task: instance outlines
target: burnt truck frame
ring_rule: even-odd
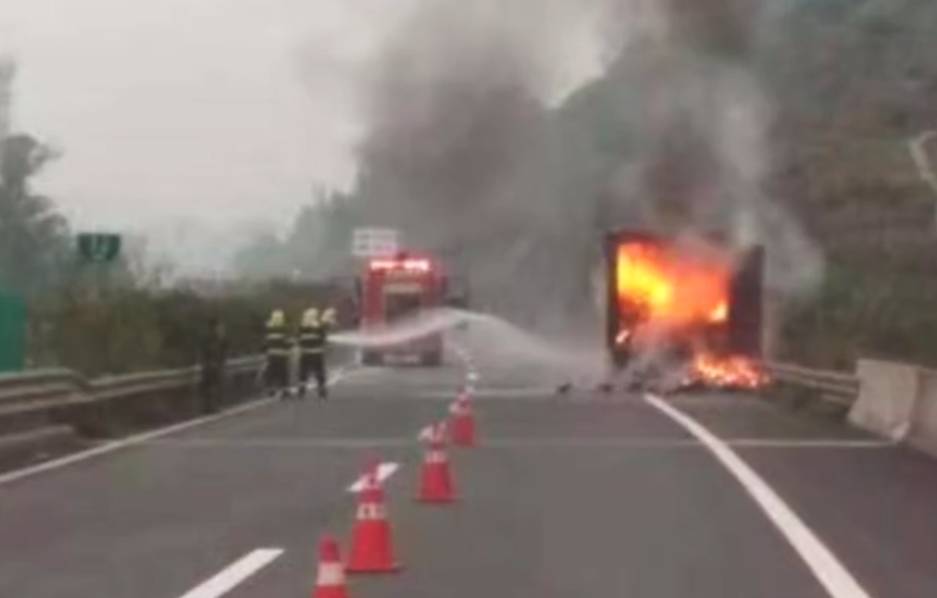
[[[738,354],[761,359],[763,348],[763,309],[764,247],[754,246],[739,254],[737,268],[729,282],[728,317],[725,323],[713,325],[725,331],[726,350],[734,354]],[[606,340],[608,352],[613,365],[618,368],[624,368],[630,357],[627,346],[623,346],[616,341],[622,326],[623,315],[617,290],[618,249],[622,244],[634,242],[669,247],[675,244],[669,237],[641,231],[619,230],[606,233],[605,245],[607,309],[606,318]],[[725,243],[711,239],[707,240],[714,245],[724,247]]]

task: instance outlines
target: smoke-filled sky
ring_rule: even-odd
[[[54,142],[66,153],[40,179],[40,189],[54,197],[78,226],[129,227],[175,233],[182,218],[208,225],[217,232],[257,221],[285,222],[310,196],[315,183],[347,188],[355,173],[354,147],[363,132],[362,95],[384,41],[413,8],[418,0],[4,0],[0,15],[0,52],[12,52],[19,62],[14,111],[14,127]],[[556,38],[552,92],[567,88],[596,68],[589,10],[576,9],[578,20],[557,12],[563,7],[594,4],[548,0],[539,18],[567,24]]]
[[[578,259],[568,270],[585,271],[596,231],[609,226],[663,226],[666,231],[724,229],[742,243],[767,242],[775,258],[802,254],[785,249],[799,244],[797,232],[759,191],[768,156],[760,135],[767,123],[756,82],[747,74],[747,48],[756,27],[754,0],[173,0],[6,0],[0,15],[0,50],[12,51],[20,66],[14,97],[14,126],[59,146],[65,153],[38,181],[40,191],[53,197],[78,228],[105,228],[149,233],[156,254],[167,254],[188,272],[220,268],[250,230],[267,223],[286,224],[319,186],[356,187],[368,219],[405,220],[415,240],[437,250],[463,253],[482,246],[515,256],[501,278],[556,265],[546,248]],[[586,114],[562,101],[568,93],[585,90]],[[609,151],[609,135],[629,140],[627,146]],[[526,262],[541,255],[540,267]],[[583,86],[595,77],[601,86]]]
[[[740,252],[758,244],[767,249],[767,285],[780,292],[803,292],[817,280],[821,259],[798,225],[765,189],[773,158],[768,133],[772,120],[772,102],[762,87],[753,59],[763,14],[756,0],[595,0],[591,5],[605,18],[593,23],[593,36],[607,53],[600,74],[557,105],[543,102],[558,87],[551,52],[568,22],[561,18],[541,18],[544,5],[536,0],[513,0],[508,8],[496,0],[474,0],[471,10],[461,10],[461,0],[436,0],[403,24],[386,48],[369,103],[359,194],[368,217],[402,229],[408,241],[445,256],[468,275],[474,301],[539,329],[590,311],[589,272],[599,267],[603,233],[616,228],[637,229],[685,239],[720,237]],[[567,13],[589,22],[588,11]],[[590,6],[569,1],[564,6]]]

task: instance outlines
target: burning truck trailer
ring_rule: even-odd
[[[718,242],[683,242],[643,232],[617,230],[606,238],[607,346],[616,379],[624,379],[629,387],[673,391],[695,386],[704,386],[725,389],[750,389],[760,387],[769,381],[759,365],[762,352],[763,248],[755,247],[739,253]]]

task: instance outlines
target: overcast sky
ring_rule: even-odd
[[[0,9],[0,52],[11,52],[20,64],[15,86],[14,128],[53,142],[65,152],[63,158],[50,166],[38,183],[39,190],[52,196],[78,228],[129,228],[157,233],[163,244],[172,246],[182,218],[228,231],[247,223],[286,222],[310,196],[314,183],[346,188],[354,175],[353,145],[360,135],[362,84],[382,40],[414,4],[414,0],[3,0]]]
[[[117,226],[173,220],[180,216],[231,223],[265,217],[280,221],[308,198],[314,181],[345,187],[355,168],[351,152],[359,121],[355,104],[361,66],[408,2],[399,0],[5,0],[0,9],[0,49],[14,53],[20,66],[15,89],[14,126],[57,143],[66,153],[43,177],[40,184],[80,226]]]

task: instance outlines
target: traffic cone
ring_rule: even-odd
[[[384,500],[384,493],[377,475],[376,465],[367,471],[365,487],[359,492],[356,520],[354,525],[346,571],[350,573],[387,573],[399,571],[400,566],[396,561],[392,544],[392,532],[387,516]]]
[[[463,391],[454,403],[450,406],[450,417],[451,437],[453,445],[463,447],[471,447],[475,446],[476,440],[476,424],[468,393]]]
[[[420,434],[428,441],[421,472],[420,489],[417,498],[421,502],[438,504],[452,502],[456,500],[452,475],[445,449],[446,435],[446,423],[439,423],[431,428],[429,434]]]
[[[346,588],[344,567],[340,558],[338,542],[332,536],[326,536],[321,539],[319,549],[319,561],[316,585],[311,598],[349,598]]]

